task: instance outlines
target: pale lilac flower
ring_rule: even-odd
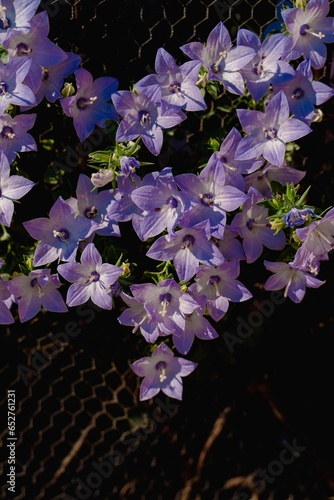
[[[27,106],[36,104],[36,99],[34,94],[30,88],[22,82],[29,71],[31,63],[30,59],[15,59],[4,64],[0,59],[0,115],[5,112],[9,105]]]
[[[242,205],[247,198],[246,194],[233,186],[225,185],[226,179],[226,174],[218,158],[213,157],[198,175],[194,174],[180,174],[175,177],[176,182],[180,187],[190,198],[192,207],[186,211],[179,221],[179,225],[183,227],[191,227],[198,223],[208,219],[210,221],[211,235],[217,238],[222,238],[226,222],[226,212],[235,210]]]
[[[144,304],[124,292],[121,292],[120,296],[128,307],[124,310],[118,318],[118,322],[122,325],[131,326],[134,334],[139,330],[147,342],[152,343],[156,342],[157,338],[164,333],[159,328],[157,323],[153,320],[145,308]]]
[[[257,204],[258,202],[263,200],[263,195],[254,188],[250,187],[248,191],[248,198],[243,205],[242,211],[236,214],[230,224],[232,230],[236,230],[242,239],[243,248],[245,253],[247,263],[251,263],[258,259],[262,253],[264,246],[273,250],[281,250],[285,247],[286,239],[285,234],[282,230],[276,234],[270,225],[268,217],[268,209]]]
[[[40,0],[29,0],[28,2],[25,0],[1,0],[0,11],[0,44],[3,44],[4,41],[15,33],[20,32],[25,33],[29,31],[31,27],[30,21],[35,14],[37,9],[40,4]]]
[[[293,60],[298,59],[303,56],[306,59],[310,59],[312,68],[321,69],[325,64],[327,56],[327,49],[325,44],[334,42],[334,17],[328,17],[330,6],[328,0],[309,0],[306,4],[305,10],[300,8],[283,9],[281,13],[285,25],[291,36],[291,45],[290,50],[285,56],[285,60]]]
[[[135,84],[134,88],[139,92],[149,85],[156,84],[161,85],[161,99],[172,105],[179,107],[187,111],[198,111],[206,109],[206,104],[200,89],[196,86],[201,65],[201,61],[190,61],[183,64],[179,67],[174,59],[164,48],[160,48],[157,52],[155,62],[155,70],[157,74],[148,75]]]
[[[34,182],[22,176],[16,175],[10,175],[10,166],[7,158],[1,150],[0,152],[0,223],[7,227],[10,227],[14,210],[14,201],[21,198],[30,191],[35,184]]]
[[[153,351],[152,356],[146,356],[130,364],[131,369],[139,376],[144,378],[141,383],[139,399],[142,401],[152,398],[161,391],[169,397],[182,400],[183,385],[182,378],[193,372],[198,364],[180,357],[175,357],[173,352],[166,344],[162,343]]]
[[[118,116],[112,104],[108,102],[116,91],[118,87],[118,79],[111,77],[101,77],[94,80],[90,72],[83,68],[79,68],[74,72],[76,80],[77,92],[74,96],[64,97],[59,101],[66,115],[73,118],[73,124],[79,139],[82,143],[92,133],[96,124],[100,127],[105,127],[107,120],[113,120],[118,122]]]
[[[278,167],[270,163],[266,165],[263,169],[252,173],[245,176],[245,189],[247,192],[250,187],[253,187],[261,193],[266,198],[271,198],[273,194],[271,187],[271,182],[274,181],[278,182],[284,186],[287,184],[297,184],[306,176],[306,171],[301,171],[291,167],[287,167],[285,161],[282,166]]]
[[[296,228],[296,234],[301,241],[305,249],[316,256],[320,256],[328,254],[334,247],[334,208],[332,208],[320,220],[316,220],[312,222],[307,226],[303,228]]]
[[[228,91],[234,94],[243,95],[245,90],[244,85],[244,80],[240,71],[246,64],[256,56],[256,52],[253,48],[244,46],[232,47],[232,43],[230,35],[227,29],[221,21],[210,33],[205,45],[199,42],[191,42],[180,47],[181,50],[189,57],[194,60],[201,61],[202,65],[208,70],[208,79],[221,82]]]
[[[18,300],[18,308],[19,318],[21,322],[25,322],[36,316],[42,307],[47,311],[60,313],[69,311],[58,289],[61,285],[57,274],[51,275],[50,269],[40,269],[31,271],[28,275],[17,276],[11,279],[7,285],[10,291]]]
[[[182,121],[186,119],[186,115],[178,107],[170,105],[161,99],[161,86],[157,84],[142,89],[139,95],[131,91],[118,91],[112,95],[112,100],[116,110],[123,118],[118,127],[116,134],[116,141],[121,142],[134,140],[140,136],[147,149],[154,155],[159,155],[163,144],[163,134],[162,129],[168,129],[177,125]]]
[[[290,113],[297,118],[304,120],[309,124],[312,120],[315,109],[315,105],[321,105],[329,99],[334,96],[334,90],[330,87],[319,81],[313,80],[313,75],[310,60],[308,59],[299,64],[295,71],[294,77],[290,80],[286,82],[273,83],[273,90],[274,94],[282,90],[286,96],[289,104]]]
[[[72,284],[67,291],[66,304],[71,307],[86,303],[90,299],[95,304],[103,309],[111,310],[113,306],[113,291],[116,283],[119,277],[123,272],[122,268],[111,264],[102,262],[102,258],[100,254],[93,243],[89,243],[82,252],[80,262],[70,262],[58,265],[57,270],[60,275]]]
[[[243,160],[256,158],[262,155],[266,160],[274,165],[279,167],[283,165],[287,142],[292,142],[310,133],[312,130],[309,126],[300,120],[289,117],[289,107],[287,99],[283,91],[279,91],[268,103],[264,113],[256,110],[241,109],[237,109],[237,114],[243,129],[247,135],[243,137],[238,146],[236,152],[236,159]]]
[[[8,281],[4,281],[0,276],[0,324],[11,324],[15,322],[12,314],[10,310],[10,307],[12,303],[11,299],[12,295],[8,287]],[[0,268],[4,264],[4,260],[0,259]]]
[[[155,182],[153,186],[151,183],[151,176],[149,176],[149,183],[145,185],[145,177],[142,186],[135,188],[131,193],[131,197],[135,204],[143,211],[143,217],[141,223],[141,235],[142,239],[146,240],[161,233],[166,229],[168,233],[172,233],[180,218],[190,205],[190,201],[186,193],[180,191],[173,177],[171,167],[166,167],[160,172],[155,172],[154,175]]]
[[[204,265],[199,268],[196,275],[194,284],[190,285],[189,292],[193,295],[196,300],[198,296],[206,296],[206,306],[209,314],[215,321],[219,321],[226,313],[229,307],[229,302],[242,302],[251,298],[252,296],[251,292],[237,279],[240,273],[240,262],[236,260],[235,261],[223,263],[215,267]]]
[[[135,299],[143,304],[151,320],[156,323],[162,335],[182,335],[185,327],[186,315],[191,313],[200,305],[187,293],[182,291],[180,285],[173,279],[168,279],[159,282],[157,285],[150,283],[136,284],[129,287]]]
[[[149,257],[161,261],[165,261],[169,260],[173,262],[178,278],[182,281],[189,281],[196,273],[199,267],[200,263],[214,266],[225,262],[225,258],[210,239],[210,222],[206,220],[191,227],[178,230],[175,233],[159,237],[151,246],[146,254]]]
[[[121,156],[120,159],[120,163],[121,175],[128,177],[131,176],[136,173],[136,169],[140,168],[140,163],[137,159],[133,157]]]
[[[88,236],[92,233],[107,236],[120,236],[120,231],[118,223],[112,218],[110,218],[112,212],[117,212],[118,203],[115,199],[114,193],[112,189],[99,191],[95,189],[93,184],[88,176],[84,174],[80,174],[78,180],[76,190],[76,198],[69,198],[67,201],[75,212],[76,216],[84,217],[90,221],[91,225],[91,230]]]
[[[268,92],[270,85],[277,81],[287,81],[293,77],[294,70],[287,62],[278,60],[286,53],[288,37],[283,34],[273,34],[269,36],[262,42],[256,34],[246,29],[240,28],[237,34],[237,42],[238,46],[252,47],[256,51],[256,56],[239,71],[245,79],[246,85],[251,95],[255,101],[259,101]]]
[[[30,28],[26,33],[15,32],[3,42],[3,46],[7,50],[9,61],[18,58],[28,58],[32,61],[30,67],[25,79],[24,83],[29,86],[33,93],[37,92],[42,82],[42,67],[47,67],[62,61],[67,57],[66,52],[48,38],[50,26],[47,12],[44,11],[34,15],[30,22]]]
[[[90,234],[91,226],[91,221],[84,217],[77,218],[75,213],[69,204],[64,201],[62,197],[59,197],[50,209],[49,218],[38,218],[22,223],[27,231],[34,239],[39,240],[34,255],[34,266],[39,266],[47,264],[59,259],[65,261],[74,261],[80,241],[85,239]]]
[[[42,66],[42,81],[39,88],[35,94],[36,100],[36,104],[39,104],[44,98],[49,102],[54,103],[59,99],[63,99],[61,91],[65,78],[71,75],[78,67],[82,60],[80,56],[70,52],[66,52],[67,58],[55,64],[48,66]],[[23,111],[30,108],[23,108]]]
[[[270,262],[265,260],[264,265],[268,270],[274,273],[273,275],[268,278],[264,285],[265,290],[272,291],[280,290],[284,288],[284,297],[289,297],[294,303],[300,303],[304,297],[306,291],[306,287],[317,288],[326,283],[316,278],[311,274],[302,270],[291,263],[277,262]]]
[[[17,153],[36,151],[37,149],[37,145],[34,138],[27,131],[33,127],[37,114],[19,114],[13,117],[9,113],[0,114],[0,151],[2,150],[6,156],[10,164],[13,162],[16,157]]]
[[[221,144],[220,149],[212,154],[208,161],[208,163],[216,159],[218,163],[225,171],[226,176],[225,179],[225,184],[233,186],[243,192],[245,188],[244,175],[258,170],[262,165],[264,161],[263,159],[256,160],[252,159],[248,160],[239,160],[235,158],[236,149],[242,138],[241,134],[234,126],[227,135]]]

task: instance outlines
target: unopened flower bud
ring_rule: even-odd
[[[104,170],[100,170],[97,172],[92,174],[91,177],[91,181],[95,187],[102,187],[113,180],[114,178],[114,173],[112,170],[106,169]]]

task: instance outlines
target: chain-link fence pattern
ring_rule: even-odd
[[[268,315],[268,296],[261,291],[262,269],[253,267],[247,279],[254,284],[254,275],[259,283],[258,304],[238,304],[222,325],[220,333],[234,330],[236,318],[245,318],[262,308],[262,323],[253,327],[254,334],[231,354],[221,338],[212,343],[196,343],[193,348],[201,366],[186,382],[183,403],[160,396],[148,402],[138,404],[139,381],[129,368],[129,363],[141,356],[143,341],[118,324],[117,317],[121,302],[113,312],[102,311],[90,304],[72,309],[65,315],[40,314],[30,322],[1,328],[1,372],[3,390],[15,389],[17,402],[16,413],[16,500],[69,500],[74,498],[166,500],[229,499],[327,500],[334,496],[333,432],[333,411],[330,405],[332,379],[334,276],[332,262],[324,263],[327,287],[307,295],[301,310],[288,303],[274,304]],[[180,63],[184,61],[179,47],[193,40],[204,41],[219,21],[223,21],[233,37],[241,26],[262,35],[277,19],[277,2],[273,0],[103,0],[41,1],[50,18],[50,37],[64,49],[81,55],[84,67],[96,77],[105,75],[117,77],[122,90],[153,70],[156,50],[163,45]],[[314,181],[314,197],[321,205],[333,191],[333,105],[328,105],[328,118],[303,145],[306,149],[307,179]],[[204,118],[194,113],[187,122],[186,136],[177,137],[175,162],[194,161],[192,144],[198,144],[207,130],[219,130],[229,118],[225,113],[210,113]],[[50,197],[41,184],[39,195],[31,195],[31,218],[40,214],[41,205],[50,206]],[[46,116],[40,125],[40,138],[52,136],[58,125]],[[1,476],[6,474],[6,427],[1,434],[4,454]],[[86,155],[81,152],[81,161],[68,179],[85,169]],[[2,483],[1,498],[10,498],[6,485]],[[322,75],[330,83],[329,64]],[[1,405],[5,414],[7,401],[4,393]],[[75,150],[77,142],[73,136],[71,147]],[[233,110],[233,97],[227,103]]]

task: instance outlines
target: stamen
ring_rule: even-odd
[[[311,30],[309,26],[310,25],[305,24],[300,27],[300,31],[299,32],[301,36],[306,36],[304,35],[309,34],[316,37],[320,39],[324,38],[326,36],[321,32],[320,31],[317,33]]]
[[[170,303],[172,298],[171,294],[167,292],[168,293],[164,293],[159,296],[160,303],[162,307],[162,310],[158,312],[164,317],[166,315],[168,307]]]
[[[84,215],[85,217],[91,219],[95,217],[98,213],[98,211],[96,207],[94,206],[90,207],[89,206],[86,210],[85,208]]]
[[[227,52],[225,51],[223,51],[219,53],[219,59],[212,64],[211,67],[212,72],[216,74],[219,73],[220,65],[221,61],[227,57]]]
[[[173,81],[169,86],[169,91],[172,93],[176,93],[178,97],[178,95],[181,89],[181,86],[179,82],[175,81]]]
[[[64,242],[68,241],[69,237],[69,232],[65,229],[61,229],[60,231],[54,230],[53,229],[53,233],[54,237],[58,237],[59,239],[60,240]]]
[[[8,126],[4,126],[1,132],[1,136],[5,139],[13,139],[15,138],[15,134],[12,127]]]
[[[218,275],[214,275],[210,277],[209,281],[209,285],[212,287],[214,287],[216,294],[217,297],[220,297],[221,295],[221,294],[219,290],[218,284],[221,280],[221,279]]]
[[[83,97],[78,99],[77,102],[77,108],[81,110],[84,110],[90,108],[94,103],[97,99],[97,96],[94,96],[94,97],[87,98],[89,99]]]
[[[30,55],[33,49],[28,47],[25,43],[19,43],[16,48],[16,52],[18,57]]]
[[[89,276],[87,280],[84,283],[86,284],[99,281],[100,277],[100,274],[96,271],[92,271]]]
[[[151,118],[149,112],[145,110],[143,110],[139,112],[139,121],[141,125],[145,128],[150,124],[151,120]]]
[[[155,367],[156,369],[159,373],[159,381],[162,382],[167,379],[166,373],[166,369],[167,365],[164,361],[159,361],[156,365]]]
[[[31,287],[32,287],[36,289],[38,294],[38,297],[42,297],[44,294],[41,287],[38,282],[37,278],[33,278],[30,283]]]
[[[191,235],[190,234],[183,237],[182,244],[181,249],[184,250],[191,247],[194,243],[195,242],[195,238]]]
[[[6,82],[2,81],[0,83],[0,96],[3,96],[7,94],[7,86]]]
[[[273,128],[267,128],[269,129],[263,128],[264,135],[266,139],[275,140],[277,137],[277,130]]]
[[[199,198],[200,198],[202,204],[207,206],[211,206],[213,204],[214,200],[214,196],[212,193],[208,193],[202,194],[203,193],[199,194]]]
[[[3,6],[0,6],[0,28],[4,29],[8,29],[9,27],[9,22],[7,18],[6,17],[6,10],[7,8]],[[2,27],[1,25],[2,23]]]

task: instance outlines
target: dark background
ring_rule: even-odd
[[[142,337],[119,325],[117,319],[122,303],[117,299],[114,312],[101,311],[90,304],[70,310],[66,315],[40,314],[30,322],[1,328],[0,350],[4,416],[6,412],[6,389],[15,389],[17,401],[16,416],[17,499],[68,499],[72,498],[123,499],[231,499],[326,500],[334,497],[333,372],[334,332],[334,267],[332,258],[322,264],[319,278],[327,281],[319,290],[308,289],[302,303],[297,305],[288,300],[280,305],[270,306],[270,313],[231,354],[224,339],[226,332],[235,333],[241,319],[249,323],[258,309],[253,300],[240,304],[231,304],[228,314],[217,327],[219,338],[209,343],[196,339],[188,357],[200,363],[193,374],[185,378],[183,401],[169,400],[162,394],[147,402],[138,402],[139,380],[127,365],[143,355],[146,345]],[[275,2],[270,0],[203,1],[199,0],[145,0],[65,1],[40,4],[49,12],[50,38],[64,49],[81,55],[84,65],[96,78],[104,75],[118,77],[120,89],[129,89],[132,83],[153,70],[156,50],[163,45],[180,64],[186,60],[178,47],[192,40],[205,41],[210,32],[221,19],[234,37],[238,27],[246,27],[261,35],[276,17]],[[38,184],[16,209],[16,217],[10,232],[19,250],[27,239],[20,222],[47,213],[57,196],[74,188],[79,172],[90,173],[85,151],[80,147],[70,122],[41,103],[42,109],[35,126],[37,140],[54,139],[59,162],[63,162],[69,149],[76,152],[76,165],[53,187],[46,181],[55,155],[43,149],[33,156],[22,155],[22,167]],[[310,202],[322,208],[332,206],[334,153],[333,100],[322,106],[326,118],[313,126],[313,133],[298,143],[301,147],[296,166],[307,171],[302,187],[311,185]],[[197,146],[222,127],[228,130],[231,116],[225,113],[208,113],[205,118],[194,113],[176,134],[178,141],[156,160],[155,168],[171,164],[177,169],[196,167],[205,153]],[[261,287],[268,276],[261,263],[242,267],[240,278],[260,304],[270,299]],[[280,458],[287,444],[299,449],[288,464],[281,465]],[[138,241],[127,247],[129,261],[137,261],[140,255]],[[96,464],[112,462],[113,457],[119,458],[112,469],[107,465],[96,475]],[[331,68],[329,63],[320,77],[330,85]],[[125,239],[133,236],[126,223],[121,229]],[[264,469],[270,476],[264,483],[259,484]],[[3,486],[1,498],[11,498]],[[5,424],[2,436],[5,446],[7,431]],[[2,478],[7,473],[4,460]]]

